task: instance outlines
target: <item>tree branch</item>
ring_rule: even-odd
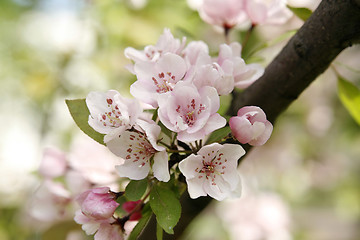
[[[235,92],[233,100],[228,112],[229,115],[236,115],[239,108],[248,105],[253,105],[261,107],[266,113],[269,120],[273,122],[320,74],[324,72],[339,53],[346,48],[356,43],[360,43],[360,0],[323,0],[312,15],[287,44],[273,61],[267,67],[263,76],[243,92]],[[187,193],[181,198],[182,206],[182,216],[179,223],[174,230],[176,235],[164,235],[164,239],[177,239],[183,232],[192,219],[194,219],[210,202],[212,198],[204,197],[194,200],[190,199]],[[156,239],[154,232],[155,226],[154,222],[147,227],[139,239]]]
[[[228,111],[228,115],[236,115],[238,109],[247,105],[253,105],[261,107],[266,113],[269,120],[273,122],[309,85],[313,81],[322,73],[327,69],[329,65],[342,50],[360,41],[360,0],[323,0],[316,10],[271,63],[267,67],[263,76],[243,92],[235,92],[231,106]]]

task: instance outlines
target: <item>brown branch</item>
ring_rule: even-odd
[[[264,75],[242,93],[236,92],[233,100],[231,106],[228,111],[228,115],[236,115],[238,109],[247,105],[251,105],[260,106],[266,113],[270,121],[274,121],[308,86],[314,80],[327,69],[329,65],[342,50],[360,41],[360,0],[324,0],[308,20],[269,65],[266,69]]]
[[[228,111],[228,115],[236,115],[238,109],[247,105],[255,105],[261,107],[266,113],[269,120],[273,122],[309,85],[313,81],[322,73],[327,69],[329,65],[340,52],[353,44],[360,42],[360,0],[324,0],[304,25],[299,30],[266,69],[264,75],[251,86],[241,93],[236,92],[231,105]],[[180,221],[174,230],[176,235],[165,235],[163,239],[177,239],[183,232],[189,223],[194,218],[210,203],[211,199],[204,197],[194,200],[190,199],[185,193],[181,200],[183,209]],[[156,239],[154,220],[145,230],[140,238],[149,240]]]

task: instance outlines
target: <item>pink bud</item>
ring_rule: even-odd
[[[244,144],[247,143],[254,146],[259,146],[264,144],[269,139],[272,132],[273,128],[272,124],[267,120],[264,112],[261,108],[254,106],[247,106],[239,109],[237,116],[230,118],[229,123],[232,133],[239,142]]]
[[[112,217],[116,209],[120,205],[114,199],[114,195],[109,192],[110,189],[107,187],[103,187],[101,188],[97,188],[91,189],[79,195],[76,199],[79,204],[84,215],[97,219],[106,219]]]

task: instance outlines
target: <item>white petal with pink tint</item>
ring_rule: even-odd
[[[74,219],[76,223],[81,224],[82,224],[82,228],[86,233],[87,235],[91,235],[95,233],[98,229],[101,223],[84,215],[81,211],[82,210],[79,210],[75,212],[75,216]]]
[[[203,4],[200,9],[199,13],[202,19],[206,22],[210,24],[217,25],[223,27],[231,28],[241,22],[245,19],[245,12],[243,8],[243,0],[204,0]]]
[[[217,143],[212,143],[214,144],[207,145],[201,148],[196,155],[192,154],[179,163],[179,169],[185,177],[188,185],[188,190],[191,198],[208,195],[218,200],[222,200],[229,197],[239,196],[240,192],[239,191],[241,183],[240,176],[237,170],[237,160],[246,153],[240,145],[228,144],[221,145]]]
[[[161,129],[155,122],[147,122],[142,120],[138,120],[138,126],[143,132],[135,130],[133,131],[126,131],[120,136],[107,143],[108,148],[116,155],[124,159],[124,164],[115,166],[120,177],[127,177],[134,180],[138,180],[146,178],[149,173],[151,167],[150,165],[150,161],[153,156],[154,160],[154,163],[152,167],[155,177],[161,181],[168,181],[170,178],[168,168],[168,157],[164,147],[157,144],[157,142]]]
[[[120,137],[116,138],[111,141],[107,143],[108,148],[116,155],[124,159],[124,164],[116,166],[116,170],[120,177],[127,177],[134,180],[139,180],[144,178],[148,175],[150,168],[150,158],[155,154],[156,150],[152,146],[146,139],[144,134],[136,132],[125,131]]]
[[[137,50],[133,48],[129,47],[125,49],[124,53],[127,58],[132,60],[136,63],[141,61],[154,62],[158,60],[163,54],[168,53],[174,53],[179,54],[182,50],[185,44],[186,38],[184,38],[180,41],[179,39],[174,38],[169,29],[165,28],[162,35],[160,36],[156,45],[154,46],[150,45],[145,47],[144,50]]]
[[[254,64],[243,65],[243,67],[239,67],[237,69],[235,66],[236,72],[234,72],[234,81],[235,87],[242,89],[246,88],[261,77],[264,72],[264,68],[259,64]]]
[[[157,100],[158,96],[167,92],[172,91],[175,86],[178,82],[182,80],[186,73],[187,67],[185,62],[183,58],[175,54],[167,53],[159,59],[156,63],[144,62],[140,62],[135,65],[134,70],[138,80],[133,84],[131,86],[130,91],[132,95],[143,102],[152,105],[155,109],[158,105]]]
[[[141,114],[142,110],[138,101],[134,99],[130,99],[122,97],[116,90],[110,90],[105,93],[97,92],[90,92],[86,99],[86,103],[90,113],[88,122],[91,127],[96,131],[103,134],[106,134],[104,138],[104,142],[108,142],[113,138],[121,134],[125,130],[130,128],[134,125],[136,120],[139,116]]]
[[[49,178],[55,178],[64,175],[66,171],[67,165],[67,161],[65,153],[57,149],[53,148],[47,148],[44,150],[44,154],[41,162],[39,168],[39,173],[43,176]]]
[[[193,84],[186,82],[180,82],[175,87],[173,91],[163,95],[159,96],[159,107],[158,114],[161,122],[169,129],[178,133],[177,138],[179,140],[188,142],[198,140],[215,130],[222,127],[226,124],[226,120],[218,115],[216,112],[219,107],[219,97],[215,88],[206,86],[198,90]],[[211,121],[214,117],[219,121]]]
[[[159,181],[167,182],[170,180],[170,176],[168,166],[168,155],[166,151],[161,151],[163,152],[159,152],[155,153],[154,158],[154,163],[152,167],[154,175]]]

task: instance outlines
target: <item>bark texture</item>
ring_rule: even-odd
[[[360,0],[323,0],[311,16],[291,39],[274,60],[268,65],[263,76],[244,91],[234,93],[234,97],[231,105],[228,111],[228,115],[236,115],[239,108],[248,105],[253,105],[261,107],[266,113],[269,120],[273,122],[320,74],[324,72],[339,53],[346,48],[360,42]],[[164,239],[178,239],[192,219],[193,219],[210,203],[211,199],[207,197],[202,197],[195,200],[190,199],[188,194],[184,194],[181,200],[182,204],[182,216],[179,223],[174,230],[176,235],[170,235],[164,234]],[[146,228],[140,238],[148,240],[156,239],[155,232],[156,224],[153,220]]]
[[[263,76],[242,93],[235,93],[231,106],[228,111],[228,115],[236,115],[238,109],[247,105],[253,105],[260,106],[266,113],[269,120],[273,122],[308,86],[314,80],[327,69],[329,65],[342,50],[360,41],[360,0],[323,0],[316,10],[271,63],[267,67]]]

